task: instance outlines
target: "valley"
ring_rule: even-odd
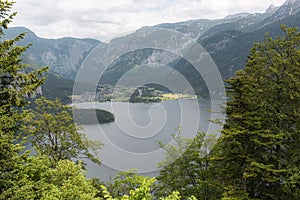
[[[245,13],[229,16],[223,19],[211,20],[202,19],[183,22],[159,24],[152,28],[173,30],[181,33],[198,42],[209,54],[215,63],[224,81],[234,75],[236,71],[241,69],[245,66],[247,57],[253,43],[263,41],[265,32],[268,32],[272,37],[276,37],[280,35],[279,24],[299,26],[300,8],[298,1],[286,1],[286,3],[279,7],[270,6],[264,13]],[[31,30],[21,27],[13,27],[6,31],[5,38],[11,38],[22,32],[27,32],[27,36],[18,44],[22,45],[30,43],[33,44],[24,55],[24,62],[31,64],[34,68],[41,66],[50,66],[49,78],[46,82],[42,89],[43,93],[49,97],[57,97],[66,102],[71,102],[72,90],[72,86],[76,79],[76,75],[84,64],[89,54],[97,47],[97,54],[102,55],[111,44],[119,45],[128,40],[133,40],[139,36],[138,31],[122,37],[114,39],[108,44],[94,39],[82,39],[72,38],[50,39],[39,38]],[[83,84],[86,84],[81,94],[72,94],[79,95],[84,99],[89,99],[90,94],[95,92],[95,86],[87,86],[98,84],[102,87],[111,86],[116,87],[117,81],[126,73],[140,65],[155,63],[159,63],[170,67],[177,71],[187,79],[194,91],[195,95],[201,98],[209,98],[209,93],[204,78],[199,73],[194,70],[192,65],[185,60],[171,53],[160,50],[146,48],[137,50],[133,52],[125,52],[125,54],[115,60],[104,72],[99,79],[99,83],[95,80],[97,71],[94,66],[90,68],[90,73]],[[138,88],[123,86],[124,94],[115,93],[113,98],[108,94],[102,94],[96,91],[96,95],[99,101],[105,101],[113,99],[115,101],[125,101],[130,99],[127,93],[133,92]],[[134,101],[158,101],[170,99],[175,99],[178,97],[167,95],[161,95],[158,91],[157,98],[133,100]],[[186,92],[182,91],[177,93],[186,94]],[[162,94],[168,92],[161,90]],[[146,29],[144,27],[139,30]],[[153,88],[158,90],[161,88]]]

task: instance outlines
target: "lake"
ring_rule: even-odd
[[[94,108],[106,110],[115,114],[115,121],[110,123],[102,124],[84,125],[83,130],[89,139],[95,140],[99,140],[106,145],[98,152],[102,163],[100,167],[88,161],[87,162],[88,177],[100,177],[103,181],[113,177],[117,172],[135,168],[140,174],[153,176],[158,173],[157,163],[163,160],[165,156],[164,151],[158,146],[158,140],[166,144],[175,144],[171,134],[179,134],[184,137],[191,138],[195,136],[198,131],[205,131],[203,132],[218,134],[221,127],[208,121],[212,119],[220,119],[225,117],[221,114],[215,113],[212,114],[206,110],[211,109],[212,102],[208,99],[182,99],[178,100],[166,101],[163,102],[150,104],[121,102],[108,102],[104,103],[90,102],[73,104],[79,108]],[[220,100],[217,104],[221,104]],[[213,105],[217,105],[215,101]]]

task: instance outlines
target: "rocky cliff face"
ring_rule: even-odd
[[[42,66],[49,66],[51,71],[55,72],[59,74],[63,77],[69,79],[74,79],[78,70],[87,54],[96,46],[101,43],[100,41],[92,39],[63,38],[59,39],[48,39],[40,38],[28,29],[21,27],[14,27],[7,30],[5,34],[5,38],[11,38],[15,37],[19,33],[24,32],[28,33],[20,43],[20,45],[26,45],[30,43],[33,45],[26,52],[25,57],[25,61],[32,64]]]

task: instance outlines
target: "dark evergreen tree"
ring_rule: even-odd
[[[5,106],[7,110],[11,109],[23,107],[26,103],[26,98],[23,98],[29,96],[35,93],[37,88],[45,81],[45,77],[41,77],[42,73],[46,71],[47,67],[41,69],[35,70],[30,69],[28,65],[21,63],[21,56],[30,46],[30,44],[26,46],[17,46],[16,43],[21,40],[25,37],[25,33],[20,33],[16,38],[9,40],[5,40],[0,42],[0,106]],[[9,14],[9,10],[12,8],[13,2],[4,1],[0,1],[0,26],[1,24],[0,33],[0,39],[4,34],[4,30],[8,28],[8,25],[16,14],[17,13]]]
[[[44,79],[39,76],[47,69],[45,69],[27,71],[28,66],[21,63],[20,55],[30,46],[20,47],[15,44],[22,39],[26,35],[23,33],[11,40],[0,40],[0,195],[9,189],[13,188],[15,184],[25,177],[17,171],[23,166],[24,159],[29,155],[26,153],[22,154],[23,149],[24,147],[17,142],[16,137],[21,125],[21,122],[24,117],[24,113],[20,111],[26,103],[26,99],[25,98],[34,93],[37,88],[43,83]],[[16,14],[16,13],[10,14],[10,10],[14,2],[4,1],[0,0],[0,38],[2,38],[4,34],[4,30],[8,28],[8,25]]]
[[[300,106],[300,34],[295,27],[288,28],[284,26],[281,26],[284,35],[274,40],[267,34],[263,43],[255,44],[249,57],[246,68],[237,72],[235,77],[229,80],[228,94],[230,99],[226,109],[227,118],[219,145],[218,157],[221,161],[219,165],[220,174],[223,178],[225,189],[224,197],[228,198],[251,199],[299,199],[299,190],[297,196],[295,191],[299,183],[299,176],[294,176],[299,173],[299,164],[300,158],[299,154]]]

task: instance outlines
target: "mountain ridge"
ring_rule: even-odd
[[[204,19],[191,20],[183,22],[158,24],[152,27],[164,28],[180,32],[199,42],[210,54],[216,63],[223,78],[226,79],[231,77],[235,71],[244,67],[248,55],[253,43],[262,41],[266,32],[271,32],[274,37],[280,35],[279,25],[283,23],[289,26],[293,25],[300,26],[299,22],[300,14],[300,0],[288,0],[279,7],[271,6],[263,13],[239,13],[226,17],[228,18],[214,20]],[[94,39],[81,39],[68,37],[57,39],[50,39],[40,38],[33,32],[25,28],[11,28],[5,33],[12,36],[18,32],[28,32],[22,44],[34,43],[26,53],[26,56],[30,62],[35,63],[40,66],[49,65],[52,71],[59,74],[62,78],[74,80],[78,71],[88,54],[101,44],[101,53],[105,53],[108,44],[102,42]],[[145,50],[140,51],[135,54],[129,53],[113,63],[107,71],[103,79],[105,83],[114,84],[119,77],[135,66],[133,62],[140,63],[155,62],[161,60],[163,57],[158,55],[158,51]],[[196,75],[188,65],[187,63],[177,61],[170,65],[175,69],[184,75],[191,81],[193,86],[198,87],[198,91],[206,91],[203,81],[197,80],[202,78]],[[135,39],[135,34],[148,27],[143,27],[134,32],[122,37],[113,39],[110,43],[122,44],[126,39]],[[163,56],[171,56],[166,54]]]
[[[95,47],[101,43],[101,42],[95,39],[87,38],[83,39],[67,37],[56,39],[52,39],[42,38],[38,37],[35,33],[27,28],[23,27],[13,27],[6,30],[5,31],[4,39],[10,39],[15,37],[22,32],[26,32],[25,38],[16,44],[23,45],[32,44],[29,48],[25,53],[26,57],[33,62],[41,66],[50,66],[50,70],[61,75],[63,77],[67,79],[74,79],[78,70],[87,54]]]

